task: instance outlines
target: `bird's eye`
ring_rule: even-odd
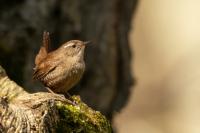
[[[76,48],[76,45],[72,45],[73,48]]]

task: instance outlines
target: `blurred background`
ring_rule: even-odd
[[[135,16],[132,20],[132,27],[129,38],[131,42],[131,49],[134,54],[134,57],[132,61],[132,72],[134,75],[136,82],[134,86],[132,87],[133,91],[127,106],[120,113],[116,113],[115,123],[119,133],[199,133],[200,131],[200,70],[199,72],[200,64],[200,1],[196,0],[140,0],[137,9]]]
[[[200,98],[200,83],[198,80],[200,77],[200,64],[198,60],[200,56],[200,1],[196,0],[108,0],[97,1],[93,0],[62,0],[58,1],[54,0],[45,1],[41,0],[15,0],[13,1],[0,1],[0,63],[6,70],[9,77],[25,88],[28,92],[35,92],[40,91],[43,87],[37,82],[31,81],[32,69],[34,66],[34,59],[42,43],[42,34],[45,29],[51,33],[51,48],[52,50],[58,47],[63,43],[71,39],[92,40],[93,46],[86,48],[86,64],[87,69],[82,81],[69,93],[76,94],[80,94],[82,99],[90,106],[97,110],[99,110],[111,120],[116,132],[123,133],[200,133],[200,108],[199,104]]]

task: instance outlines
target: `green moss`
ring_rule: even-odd
[[[94,111],[80,100],[80,97],[76,96],[72,96],[73,100],[76,101],[77,105],[73,106],[74,105],[65,105],[61,103],[58,103],[57,105],[59,112],[61,120],[58,123],[57,128],[57,132],[62,133],[111,133],[112,131],[112,129],[110,124],[106,118],[98,111]]]

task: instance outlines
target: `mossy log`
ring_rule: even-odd
[[[0,132],[5,133],[12,133],[16,132],[31,133],[40,132],[49,133],[49,132],[53,133],[57,132],[62,133],[62,132],[67,133],[108,133],[112,132],[111,126],[107,119],[99,112],[92,109],[85,104],[81,101],[79,96],[74,96],[71,98],[75,101],[75,105],[69,103],[65,98],[60,95],[54,95],[50,93],[46,92],[40,92],[31,94],[27,92],[22,88],[8,78],[4,69],[0,65]]]

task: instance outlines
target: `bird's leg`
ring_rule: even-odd
[[[61,98],[61,99],[65,98],[63,97],[62,96],[58,94],[53,92],[49,87],[45,87],[48,91],[49,92],[54,95]],[[66,102],[72,105],[76,105],[74,101],[72,99],[72,101],[69,99],[65,99]],[[64,96],[65,96],[65,95],[64,94]]]
[[[71,99],[72,99],[72,96],[67,92],[66,91],[65,96],[66,96]]]
[[[49,92],[53,94],[57,94],[53,92],[49,87],[45,87],[48,91]]]

